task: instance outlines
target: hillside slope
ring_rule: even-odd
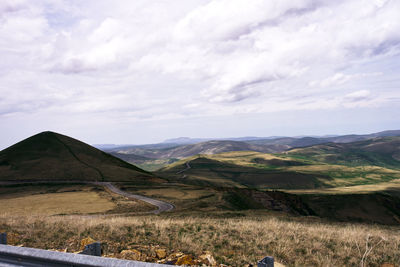
[[[303,148],[294,149],[287,152],[288,155],[298,157],[308,158],[318,162],[330,164],[340,164],[353,166],[368,165],[387,167],[396,168],[400,168],[400,137],[381,137],[367,140],[349,143],[344,143],[340,144],[336,143],[329,143]]]
[[[246,142],[250,144],[269,145],[274,144],[285,145],[291,148],[295,148],[306,147],[320,144],[331,143],[349,143],[368,140],[380,137],[393,137],[400,136],[400,130],[390,130],[386,131],[369,134],[359,135],[351,134],[353,135],[345,135],[326,137],[285,137],[270,139],[261,139],[248,141]]]
[[[221,161],[201,156],[183,160],[175,163],[163,169],[159,170],[158,174],[183,183],[202,185],[210,185],[214,186],[231,187],[268,188],[314,188],[324,186],[324,181],[330,178],[322,175],[306,174],[290,171],[267,168],[260,168],[232,163],[228,161]]]
[[[43,132],[26,139],[4,150],[0,151],[0,181],[21,180],[33,181],[38,180],[103,181],[135,181],[139,182],[154,181],[161,180],[154,177],[152,174],[145,171],[97,149],[78,140],[53,132]]]
[[[109,150],[111,152],[122,154],[132,154],[136,155],[155,159],[164,158],[183,158],[188,157],[199,154],[216,154],[224,152],[237,151],[255,151],[267,153],[274,153],[280,151],[286,151],[289,147],[285,145],[275,144],[265,145],[251,144],[244,142],[238,141],[216,140],[212,141],[203,142],[195,144],[183,145],[173,147],[158,149],[151,149],[139,147],[126,147],[117,149]]]
[[[366,185],[385,183],[400,179],[400,137],[385,137],[344,144],[330,143],[295,149],[279,154],[266,154],[258,152],[247,151],[227,152],[218,154],[197,156],[181,160],[159,170],[158,174],[167,176],[172,179],[186,183],[224,185],[264,188],[286,189],[315,188],[327,188]]]

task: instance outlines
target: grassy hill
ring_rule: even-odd
[[[398,138],[379,138],[371,140],[346,144],[330,144],[318,145],[302,149],[295,149],[286,153],[276,154],[268,154],[251,151],[229,152],[211,155],[199,155],[181,160],[159,170],[158,174],[176,182],[195,185],[210,186],[221,189],[225,194],[225,200],[240,209],[248,209],[263,208],[271,210],[296,211],[303,215],[306,214],[341,221],[359,221],[398,225],[400,216],[400,170],[397,166],[396,156],[399,151]],[[351,163],[347,158],[355,159],[364,154],[369,155],[368,160],[355,160]],[[334,155],[340,160],[327,160],[323,156],[327,154]],[[278,189],[281,191],[270,191]]]
[[[259,138],[244,137],[225,140],[213,140],[199,139],[181,138],[168,140],[176,143],[164,143],[145,145],[128,145],[118,147],[114,146],[104,150],[124,160],[150,171],[154,171],[175,161],[181,159],[199,154],[204,154],[209,155],[237,151],[253,151],[265,153],[282,153],[291,149],[308,147],[317,145],[338,144],[338,148],[342,144],[368,140],[373,140],[382,137],[400,136],[400,130],[393,130],[376,133],[361,135],[348,135],[336,136],[314,137],[307,136],[303,137],[281,137]]]
[[[161,179],[156,178],[151,174],[137,167],[75,139],[53,132],[43,132],[24,140],[4,150],[0,151],[0,181],[11,181],[20,180],[32,181],[39,180],[102,181],[128,181],[137,182],[160,181]]]
[[[332,143],[317,145],[309,147],[290,150],[288,153],[291,157],[302,158],[307,158],[307,159],[323,163],[332,164],[339,164],[349,166],[359,166],[363,165],[370,166],[370,165],[377,166],[395,168],[400,168],[400,137],[384,137],[382,138],[376,138],[362,141],[347,143]]]
[[[288,170],[284,170],[257,163],[244,164],[244,160],[241,164],[236,164],[224,158],[232,152],[215,155],[202,155],[177,162],[159,171],[159,175],[166,176],[170,179],[194,184],[237,187],[264,188],[312,188],[324,186],[323,180],[330,177],[322,177],[321,175],[305,174]],[[236,161],[241,153],[243,158],[247,156],[249,152],[235,152]],[[257,156],[252,159],[263,159]],[[280,160],[283,162],[292,162],[287,160]]]
[[[344,144],[330,143],[295,149],[279,154],[267,154],[249,151],[231,152],[209,155],[196,156],[179,161],[159,170],[159,175],[166,175],[172,179],[183,181],[189,183],[205,183],[219,185],[228,185],[238,187],[274,188],[278,189],[327,188],[376,184],[389,182],[400,178],[400,137],[386,137]]]
[[[246,142],[252,144],[268,145],[273,144],[285,145],[291,148],[305,147],[310,146],[321,144],[330,143],[350,143],[360,141],[368,140],[381,137],[393,137],[400,136],[400,130],[390,130],[386,131],[369,134],[359,135],[354,134],[350,135],[345,135],[325,137],[308,137],[310,136],[302,137],[285,137],[264,139],[252,140]]]

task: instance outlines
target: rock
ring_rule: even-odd
[[[165,249],[156,249],[155,252],[158,259],[162,259],[166,257],[167,254]]]
[[[95,240],[90,237],[88,237],[83,239],[82,239],[80,243],[80,250],[84,250],[85,246],[96,242]]]
[[[184,254],[180,252],[175,252],[177,253],[174,253],[170,255],[165,259],[164,258],[161,262],[160,260],[159,263],[169,264],[170,265],[174,265],[180,257],[184,255]]]
[[[175,264],[176,265],[194,265],[196,264],[193,260],[192,256],[188,255],[184,255],[180,257],[179,257]]]
[[[137,260],[137,261],[141,259],[142,253],[139,251],[135,249],[131,249],[127,250],[122,250],[120,253],[121,257],[124,259],[133,260]]]
[[[217,262],[216,261],[212,255],[211,252],[207,251],[205,251],[201,256],[200,254],[199,259],[201,263],[206,265],[209,266],[217,266]]]
[[[174,253],[168,256],[170,257],[167,258],[178,258],[184,255],[182,252],[178,252]]]

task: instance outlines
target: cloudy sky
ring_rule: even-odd
[[[120,0],[116,1],[96,0],[79,1],[45,0],[0,0],[0,149],[41,131],[50,130],[66,134],[90,143],[149,143],[180,136],[201,137],[216,137],[364,133],[400,128],[400,0],[394,0],[193,0]]]

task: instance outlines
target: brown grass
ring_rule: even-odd
[[[210,195],[210,191],[205,189],[201,190],[190,189],[184,190],[180,188],[174,188],[171,187],[167,188],[154,188],[142,189],[136,190],[137,194],[143,195],[156,198],[172,199],[189,200],[196,199]]]
[[[25,215],[29,214],[34,215],[44,215],[67,214],[75,214],[94,213],[105,212],[113,209],[117,206],[113,202],[101,197],[96,192],[66,192],[62,193],[55,193],[32,195],[17,197],[16,198],[0,199],[1,212],[5,214],[20,215]]]
[[[192,215],[188,217],[176,217],[154,216],[108,218],[90,218],[78,216],[32,217],[16,217],[0,216],[0,230],[5,230],[10,234],[12,245],[22,245],[31,247],[59,249],[77,250],[79,246],[79,240],[88,236],[105,244],[107,254],[118,257],[122,250],[138,246],[145,247],[158,246],[166,248],[168,252],[179,251],[197,256],[205,250],[212,251],[218,262],[234,266],[243,266],[249,263],[253,263],[267,255],[275,256],[276,260],[290,266],[359,266],[364,250],[367,236],[371,245],[385,239],[367,257],[365,266],[378,266],[385,262],[397,264],[400,262],[400,242],[399,227],[387,227],[374,225],[325,223],[317,220],[269,217],[261,213],[257,214],[248,213],[246,217],[238,217],[226,218],[226,214],[218,214],[224,218],[211,217],[205,218]]]
[[[45,215],[68,214],[79,214],[108,213],[115,214],[124,213],[147,212],[157,208],[142,201],[129,199],[109,191],[105,191],[103,187],[90,185],[39,185],[15,185],[0,187],[0,213],[11,215]]]

